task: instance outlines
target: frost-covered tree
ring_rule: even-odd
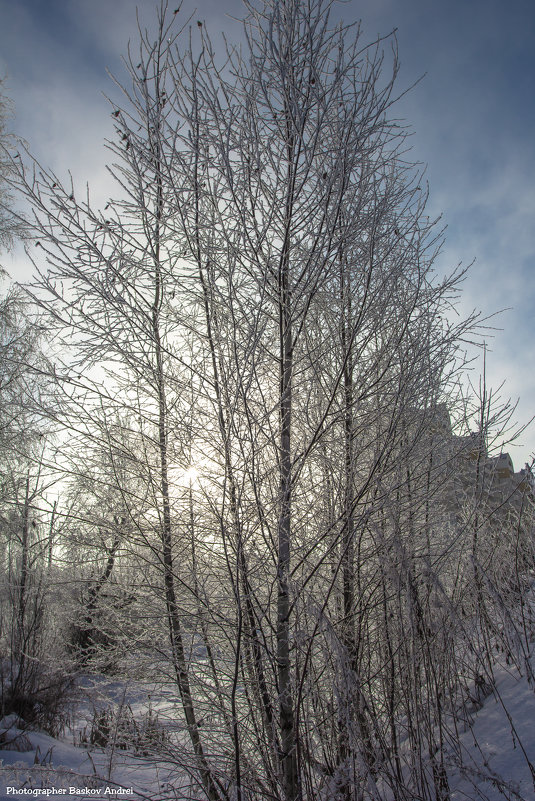
[[[47,443],[49,425],[44,422],[43,409],[50,406],[49,380],[46,376],[46,363],[42,349],[43,331],[24,292],[18,286],[8,286],[8,275],[0,269],[0,277],[6,286],[0,301],[0,648],[2,656],[0,661],[1,707],[3,712],[16,712],[28,720],[39,718],[42,725],[54,728],[63,688],[69,681],[56,675],[54,660],[57,653],[49,610],[50,571],[54,531],[54,502],[47,499],[47,492],[55,482],[49,463]],[[10,103],[2,96],[0,104],[0,247],[9,248],[26,229],[24,222],[13,212],[10,182],[16,171],[13,160],[15,141],[5,130]]]
[[[0,248],[6,248],[12,245],[15,237],[20,236],[23,230],[23,226],[12,213],[12,199],[9,186],[8,179],[13,173],[12,151],[15,145],[15,138],[7,131],[7,123],[11,110],[11,104],[4,92],[4,81],[0,81]]]
[[[146,615],[135,635],[140,654],[151,642],[161,676],[174,681],[189,745],[179,736],[174,755],[208,801],[266,797],[282,799],[448,798],[445,745],[461,686],[456,669],[456,634],[463,629],[455,602],[452,532],[440,493],[452,465],[440,424],[462,361],[461,340],[475,335],[476,317],[450,324],[447,314],[463,275],[437,276],[433,270],[441,235],[426,213],[426,192],[419,171],[407,161],[407,130],[395,119],[398,65],[393,37],[364,44],[359,28],[333,22],[333,6],[322,0],[277,0],[246,5],[244,46],[218,56],[202,23],[182,29],[162,6],[155,36],[140,31],[139,51],[129,53],[122,103],[113,103],[112,173],[118,194],[99,212],[85,193],[30,160],[18,169],[17,186],[32,204],[36,283],[29,291],[47,314],[56,349],[54,376],[64,391],[58,419],[78,457],[63,461],[78,492],[80,528],[69,540],[71,549],[94,547],[93,532],[99,530],[98,552],[85,599],[86,648],[95,649],[96,602],[120,561],[137,575]]]

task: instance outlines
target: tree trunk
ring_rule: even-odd
[[[289,588],[291,545],[291,510],[292,488],[291,450],[293,348],[289,252],[292,203],[291,199],[292,183],[292,161],[293,142],[290,134],[288,141],[289,164],[288,173],[288,191],[286,211],[286,232],[279,267],[279,341],[280,352],[279,373],[280,382],[279,399],[279,411],[280,507],[278,528],[277,579],[277,655],[280,727],[281,731],[281,765],[283,790],[285,801],[297,801],[301,796],[298,774],[297,755],[297,730],[292,688],[292,676],[290,652],[290,601]]]

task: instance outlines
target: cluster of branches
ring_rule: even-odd
[[[258,6],[246,3],[244,46],[219,61],[203,24],[178,28],[178,14],[160,9],[156,38],[141,30],[138,52],[129,52],[123,105],[112,104],[116,138],[109,142],[119,197],[99,212],[75,188],[30,159],[15,158],[16,186],[31,202],[32,257],[39,275],[29,294],[48,319],[50,366],[58,397],[45,411],[57,431],[55,460],[65,474],[66,532],[49,560],[72,562],[84,589],[73,645],[87,665],[120,644],[177,687],[185,737],[176,742],[174,755],[192,781],[194,796],[216,801],[255,799],[448,799],[448,762],[460,758],[456,726],[468,684],[481,675],[490,680],[492,644],[505,635],[500,617],[523,593],[533,558],[529,528],[518,513],[509,537],[500,533],[501,552],[516,565],[505,590],[495,581],[490,517],[481,510],[483,483],[453,479],[459,463],[481,464],[490,416],[485,401],[476,461],[451,433],[447,408],[462,421],[455,385],[463,365],[463,343],[478,337],[478,315],[450,322],[463,272],[440,278],[433,270],[442,235],[428,215],[422,175],[407,160],[407,131],[392,116],[399,62],[392,37],[363,45],[359,29],[331,22],[332,6],[323,0],[268,0]]]

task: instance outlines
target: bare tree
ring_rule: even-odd
[[[463,272],[438,279],[433,270],[442,235],[427,215],[422,175],[407,160],[407,130],[393,118],[398,65],[394,38],[363,44],[359,28],[334,23],[332,5],[321,0],[246,3],[245,46],[218,58],[202,22],[183,30],[162,5],[155,37],[140,30],[139,52],[128,54],[122,104],[113,104],[114,140],[109,143],[119,196],[98,213],[77,188],[33,162],[19,167],[17,184],[31,202],[37,282],[30,292],[49,317],[56,347],[55,377],[63,388],[64,403],[57,418],[87,462],[75,467],[79,487],[93,481],[87,455],[105,452],[108,468],[96,470],[100,489],[111,482],[122,528],[106,541],[85,608],[91,625],[97,597],[124,550],[146,584],[156,584],[155,611],[165,625],[169,647],[156,646],[174,677],[190,749],[176,748],[177,757],[209,801],[266,797],[290,801],[317,798],[448,798],[446,715],[453,715],[460,684],[455,668],[457,632],[462,631],[451,554],[458,554],[442,491],[452,463],[446,407],[463,361],[460,342],[476,335],[477,314],[454,324],[447,321]],[[96,523],[95,509],[85,509],[88,525]]]

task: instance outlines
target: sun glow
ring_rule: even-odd
[[[183,475],[183,483],[187,484],[187,485],[191,486],[197,483],[199,478],[199,470],[193,465],[191,465],[185,469]]]

